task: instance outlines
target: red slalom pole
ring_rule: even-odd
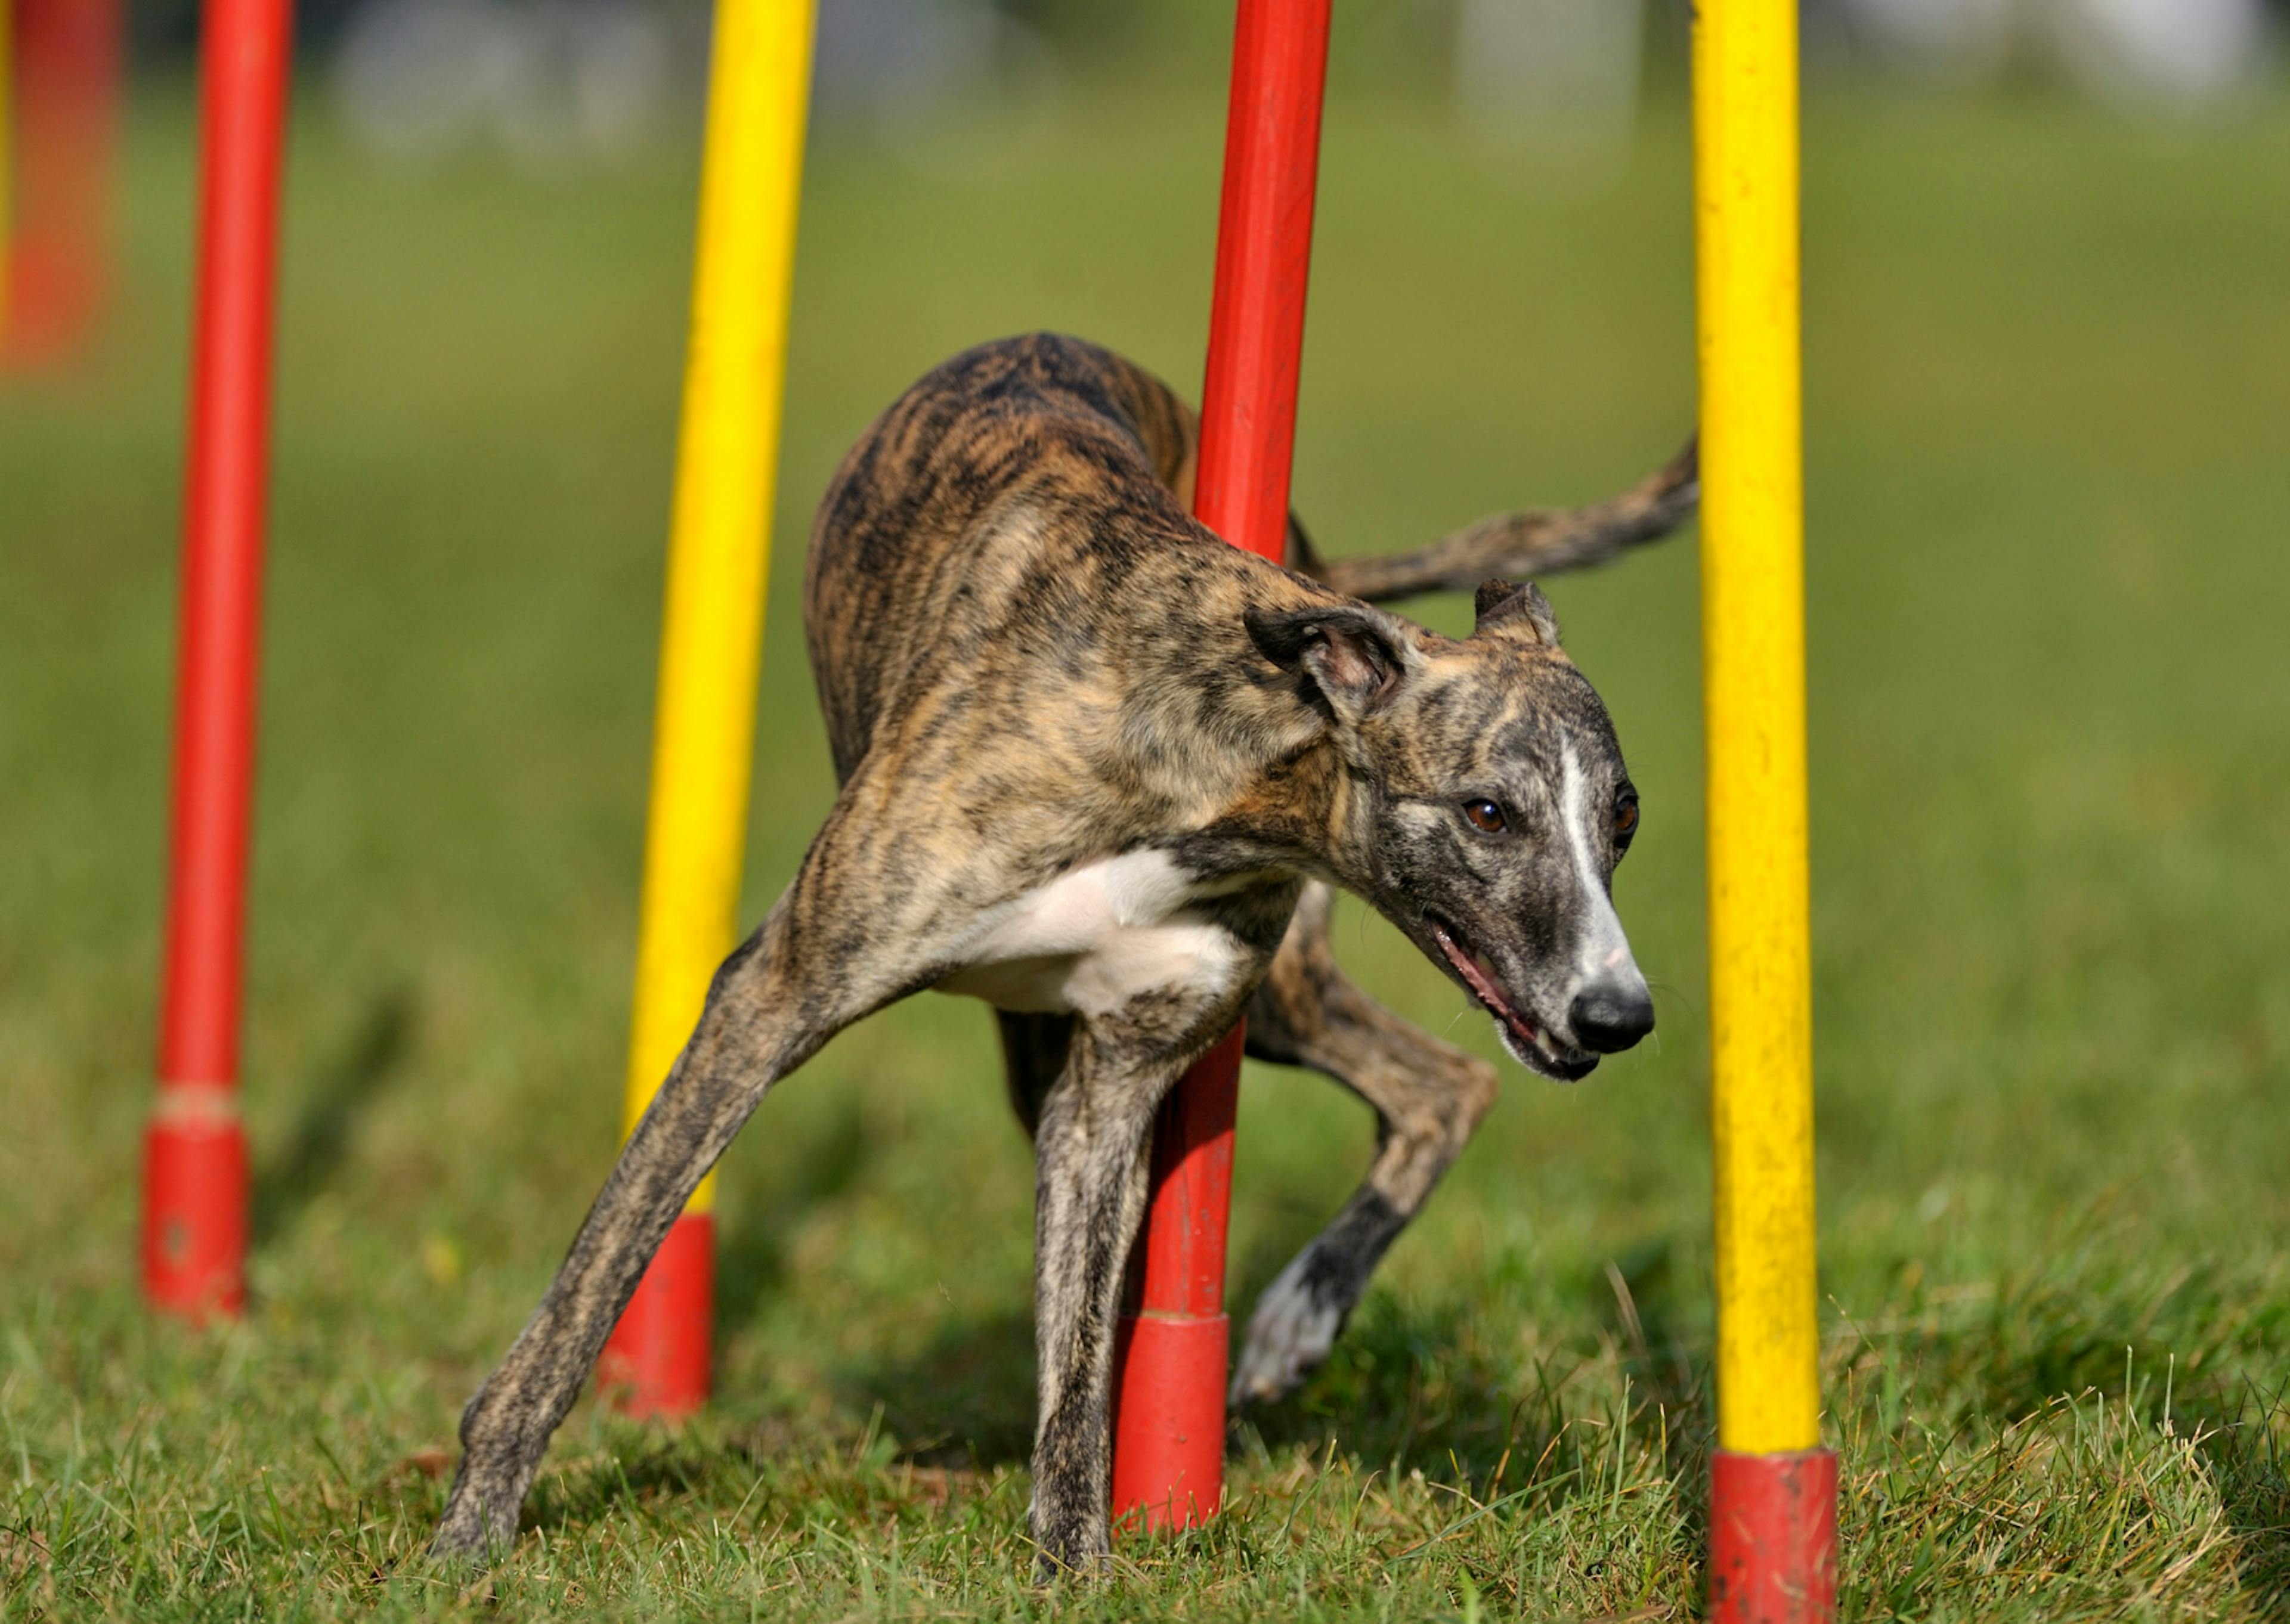
[[[1293,446],[1329,27],[1330,0],[1239,0],[1195,510],[1219,536],[1277,563],[1285,559]],[[1131,1297],[1118,1335],[1111,1509],[1117,1521],[1140,1516],[1148,1527],[1189,1526],[1218,1510],[1221,1495],[1229,1329],[1223,1298],[1232,1146],[1243,1035],[1237,1027],[1174,1088],[1156,1122],[1149,1213],[1131,1268]]]
[[[236,1100],[261,571],[266,504],[277,219],[292,20],[290,0],[206,0],[203,33],[201,207],[175,726],[175,749],[157,1107],[148,1134],[142,1251],[146,1294],[156,1308],[196,1316],[242,1308],[249,1184],[247,1154]]]
[[[12,0],[13,97],[0,96],[0,107],[12,102],[16,128],[13,185],[0,184],[0,196],[12,196],[12,222],[0,216],[0,234],[4,234],[6,298],[0,301],[0,364],[12,369],[47,367],[66,361],[81,347],[104,299],[110,276],[110,205],[124,52],[124,8],[119,0]]]

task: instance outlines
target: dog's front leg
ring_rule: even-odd
[[[1083,1020],[1076,1025],[1064,1072],[1043,1100],[1037,1133],[1037,1329],[1040,1391],[1030,1523],[1044,1579],[1063,1571],[1097,1572],[1109,1554],[1110,1410],[1114,1333],[1128,1254],[1147,1204],[1151,1123],[1161,1100],[1190,1063],[1229,1028],[1240,1003],[1236,996],[1194,1006],[1173,1032],[1172,1001],[1149,997],[1122,1017]]]
[[[1339,1213],[1263,1292],[1253,1313],[1232,1377],[1229,1399],[1234,1405],[1279,1399],[1325,1358],[1384,1252],[1421,1207],[1495,1100],[1499,1084],[1493,1067],[1408,1024],[1369,998],[1336,967],[1328,942],[1333,893],[1317,883],[1307,888],[1271,968],[1249,1009],[1248,1052],[1253,1058],[1317,1068],[1362,1097],[1377,1113],[1377,1148],[1368,1176]]]
[[[1144,1210],[1152,1113],[1181,1068],[1140,1069],[1105,1052],[1089,1026],[1077,1032],[1067,1070],[1045,1100],[1037,1132],[1037,1331],[1039,1393],[1029,1521],[1044,1579],[1063,1570],[1094,1572],[1109,1553],[1109,1419],[1113,1336],[1127,1253]]]

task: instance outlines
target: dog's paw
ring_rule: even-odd
[[[1341,1306],[1325,1300],[1309,1279],[1309,1252],[1293,1261],[1264,1292],[1251,1316],[1246,1339],[1230,1382],[1229,1401],[1234,1407],[1276,1401],[1293,1389],[1309,1372],[1325,1359],[1345,1317]]]
[[[1036,1528],[1035,1583],[1045,1586],[1062,1579],[1072,1578],[1086,1581],[1104,1578],[1111,1567],[1110,1532],[1104,1517],[1086,1517],[1054,1527]]]
[[[444,1563],[467,1563],[482,1568],[508,1550],[517,1532],[517,1500],[511,1497],[503,1507],[500,1495],[489,1495],[470,1482],[465,1467],[461,1479],[455,1484],[428,1552],[430,1561]]]
[[[1034,1571],[1034,1584],[1045,1587],[1069,1579],[1085,1583],[1093,1582],[1106,1578],[1111,1571],[1110,1553],[1064,1557],[1042,1549],[1037,1556]]]

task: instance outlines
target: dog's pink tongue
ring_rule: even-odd
[[[1538,1038],[1535,1028],[1518,1014],[1501,991],[1492,969],[1476,952],[1468,952],[1442,927],[1434,924],[1431,928],[1435,940],[1465,980],[1489,1007],[1525,1041],[1532,1044]]]

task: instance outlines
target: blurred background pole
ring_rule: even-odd
[[[1701,402],[1702,550],[1717,1269],[1718,1437],[1711,1471],[1710,1616],[1723,1624],[1796,1624],[1835,1616],[1837,1460],[1821,1444],[1817,1343],[1806,772],[1798,193],[1797,0],[1699,0],[1693,39],[1698,323]]]
[[[278,205],[291,39],[290,0],[208,0],[203,25],[200,209],[177,687],[172,825],[156,1111],[148,1134],[142,1253],[146,1294],[156,1307],[196,1316],[242,1307],[248,1189],[246,1154],[236,1096],[268,442]]]
[[[715,17],[691,325],[669,548],[626,1116],[631,1132],[695,1025],[713,972],[733,947],[746,837],[755,716],[813,27],[813,0],[719,0]],[[671,1231],[606,1346],[599,1376],[631,1413],[676,1415],[694,1411],[709,1396],[714,1252],[712,1172]]]
[[[14,29],[13,0],[0,0],[0,351],[4,351],[9,305],[9,263],[12,252],[14,132],[13,42]]]
[[[0,151],[12,155],[12,174],[0,178],[0,243],[6,252],[0,288],[0,367],[40,368],[68,361],[82,348],[100,312],[110,279],[111,205],[124,56],[124,5],[115,0],[0,0],[0,31],[12,36],[0,54],[12,85],[0,92]]]
[[[1195,507],[1197,518],[1227,540],[1278,563],[1284,554],[1329,21],[1329,0],[1239,0]],[[1185,1526],[1215,1512],[1221,1501],[1229,1329],[1223,1304],[1227,1220],[1242,1034],[1237,1027],[1173,1089],[1156,1124],[1149,1210],[1130,1270],[1130,1299],[1117,1340],[1112,1507],[1116,1519],[1141,1513],[1147,1526]]]

